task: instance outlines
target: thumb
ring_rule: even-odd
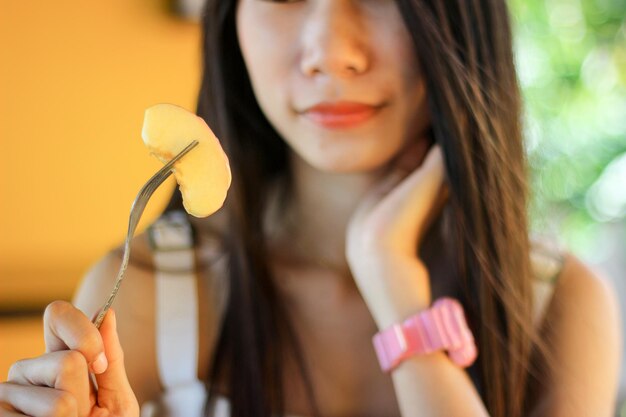
[[[116,318],[114,310],[111,308],[107,313],[100,328],[100,332],[103,340],[105,354],[107,359],[108,365],[105,372],[95,375],[98,392],[98,405],[111,411],[124,409],[137,403],[136,398],[129,383],[124,364],[124,354],[119,339],[116,326]]]

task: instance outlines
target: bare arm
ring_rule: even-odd
[[[430,277],[423,262],[415,255],[427,226],[445,198],[444,168],[440,150],[434,145],[421,165],[406,176],[395,177],[391,175],[366,195],[352,217],[347,234],[346,251],[352,272],[360,291],[380,329],[385,329],[428,307],[431,302]],[[612,291],[577,260],[571,258],[565,266],[546,323],[553,330],[550,336],[554,356],[560,361],[554,365],[559,371],[548,377],[549,392],[542,393],[541,405],[532,416],[609,417],[614,407],[620,357],[619,313]],[[391,374],[403,417],[416,416],[487,416],[485,406],[466,374],[455,367],[445,355],[441,353],[409,359]]]
[[[439,146],[433,146],[419,167],[405,176],[401,172],[393,173],[366,195],[354,214],[348,228],[346,254],[356,282],[380,330],[385,329],[430,306],[431,301],[430,278],[425,264],[415,256],[418,247],[428,226],[440,211],[447,196],[443,158]],[[392,374],[396,394],[403,417],[415,416],[426,417],[444,416],[449,417],[486,417],[487,413],[484,405],[468,376],[451,362],[445,354],[437,353],[404,361]],[[418,152],[422,142],[418,142],[414,146]]]
[[[620,314],[614,291],[606,281],[598,277],[576,258],[569,257],[562,272],[552,301],[547,312],[544,324],[544,339],[551,341],[556,362],[554,367],[555,371],[545,385],[547,389],[532,417],[581,417],[586,416],[609,417],[614,415],[622,350],[622,336],[620,332]]]
[[[461,368],[457,367],[444,353],[439,353],[425,357],[416,357],[406,361],[393,371],[392,376],[397,397],[403,417],[416,416],[482,416],[489,416],[482,401],[470,379]]]

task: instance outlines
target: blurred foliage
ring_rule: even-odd
[[[565,244],[576,253],[592,260],[602,261],[607,252],[602,234],[612,223],[625,223],[626,214],[626,0],[509,0],[514,26],[516,64],[525,102],[525,136],[532,178],[533,196],[531,215],[534,230],[562,236]]]

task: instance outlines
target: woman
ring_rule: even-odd
[[[290,415],[491,416],[611,416],[615,399],[620,348],[617,306],[611,290],[575,258],[529,243],[526,215],[526,177],[519,119],[520,101],[512,60],[510,30],[503,0],[452,2],[417,0],[309,0],[303,1],[211,0],[203,22],[205,69],[198,110],[221,139],[232,164],[233,182],[225,208],[207,220],[181,216],[179,196],[174,195],[165,215],[134,242],[133,257],[122,292],[99,332],[89,323],[110,288],[120,260],[120,250],[110,253],[88,273],[72,305],[54,301],[45,312],[46,355],[16,363],[0,389],[5,415],[136,415],[143,414],[200,415],[198,404],[207,401],[206,414],[242,416]],[[414,354],[383,372],[372,343],[373,335],[426,310],[445,295],[460,300],[479,353],[474,363],[465,370],[441,349],[429,354]],[[180,251],[172,259],[177,272],[163,263],[165,249]],[[170,310],[194,312],[197,288],[198,315],[178,316]],[[88,371],[96,373],[98,392],[90,385]]]

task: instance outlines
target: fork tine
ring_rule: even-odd
[[[116,296],[128,264],[130,253],[130,243],[140,219],[146,206],[148,201],[154,192],[173,172],[172,168],[174,164],[199,143],[196,139],[189,144],[182,151],[175,156],[143,185],[132,204],[127,233],[124,245],[124,252],[122,261],[114,287],[109,297],[94,322],[95,326],[99,328],[108,310],[112,304]]]
[[[135,199],[131,207],[131,214],[129,224],[128,234],[132,237],[149,199],[157,188],[173,173],[172,168],[175,163],[194,147],[198,144],[198,140],[194,140],[175,156],[164,166],[145,183]]]
[[[147,181],[146,185],[150,183],[156,177],[158,177],[163,174],[167,173],[168,177],[171,169],[175,163],[199,143],[197,140],[194,140],[176,155],[156,173]]]

